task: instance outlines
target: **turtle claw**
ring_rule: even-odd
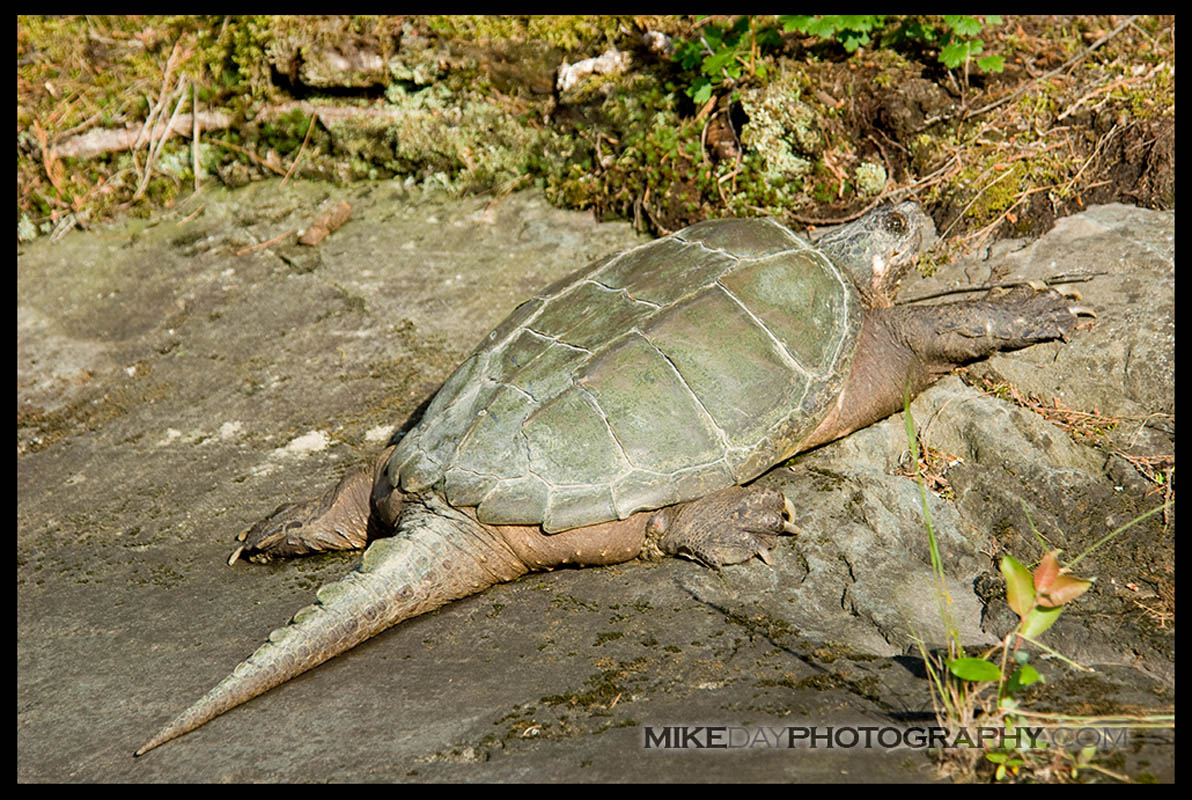
[[[1058,284],[1051,287],[1051,288],[1058,292],[1066,298],[1081,302],[1083,301],[1083,297],[1077,289],[1067,284]]]
[[[1095,311],[1090,307],[1082,305],[1068,305],[1068,312],[1077,320],[1075,327],[1078,330],[1087,330],[1093,327],[1098,316]]]
[[[228,566],[234,566],[235,562],[239,559],[246,546],[242,544],[234,549],[227,561]],[[240,533],[237,538],[241,537],[247,533],[247,531]]]
[[[783,527],[783,531],[790,535],[798,535],[799,529],[793,524],[794,512],[794,508],[787,497],[783,495],[783,516],[784,520]]]
[[[1088,316],[1094,319],[1098,318],[1096,312],[1089,306],[1083,304],[1084,299],[1082,295],[1078,290],[1071,286],[1066,284],[1057,284],[1048,288],[1052,291],[1055,291],[1064,298],[1075,302],[1067,307],[1070,314],[1074,317]],[[1034,282],[1028,282],[1028,284],[1037,289]]]

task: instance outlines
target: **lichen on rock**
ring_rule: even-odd
[[[799,100],[800,89],[792,75],[784,77],[760,89],[743,91],[741,95],[742,106],[748,117],[741,136],[742,143],[756,151],[763,159],[765,176],[770,179],[797,177],[809,174],[825,145],[812,109]]]

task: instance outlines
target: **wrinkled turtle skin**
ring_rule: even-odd
[[[660,508],[747,482],[797,451],[800,442],[820,422],[843,385],[858,342],[862,316],[861,299],[850,278],[824,254],[771,219],[700,222],[676,234],[602,260],[561,281],[519,307],[444,384],[420,423],[398,445],[387,466],[404,492],[420,492],[438,485],[452,506],[475,506],[482,523],[539,525],[549,533],[626,517],[639,510]]]
[[[759,557],[767,563],[781,533],[794,533],[781,492],[747,484],[788,457],[882,419],[958,364],[1069,335],[1081,311],[1056,292],[1025,287],[979,299],[931,306],[893,306],[899,282],[933,234],[931,222],[913,202],[881,208],[810,243],[772,220],[721,220],[699,223],[668,237],[601,259],[550,287],[515,310],[447,380],[414,428],[391,441],[369,469],[350,473],[322,499],[284,505],[242,534],[232,562],[369,546],[355,572],[318,590],[316,603],[303,609],[218,685],[161,730],[135,753],[143,754],[402,621],[533,570],[619,563],[641,556],[678,555],[718,568]]]

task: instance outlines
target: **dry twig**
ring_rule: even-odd
[[[1016,99],[1042,81],[1062,72],[1086,58],[1103,45],[1135,21],[1138,15],[1132,15],[1112,31],[1099,39],[1082,52],[1071,58],[1059,67],[1044,74],[1023,85],[1016,91],[965,116],[966,120],[978,116]]]

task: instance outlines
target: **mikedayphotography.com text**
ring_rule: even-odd
[[[643,748],[648,750],[841,749],[865,748],[886,749],[905,749],[1014,748],[1023,750],[1045,748],[1083,748],[1094,745],[1099,751],[1126,747],[1128,732],[1126,728],[1075,728],[1022,726],[1011,730],[998,726],[962,728],[951,730],[936,726],[852,725],[828,726],[745,726],[723,725],[686,726],[680,725],[657,726],[643,726]]]

